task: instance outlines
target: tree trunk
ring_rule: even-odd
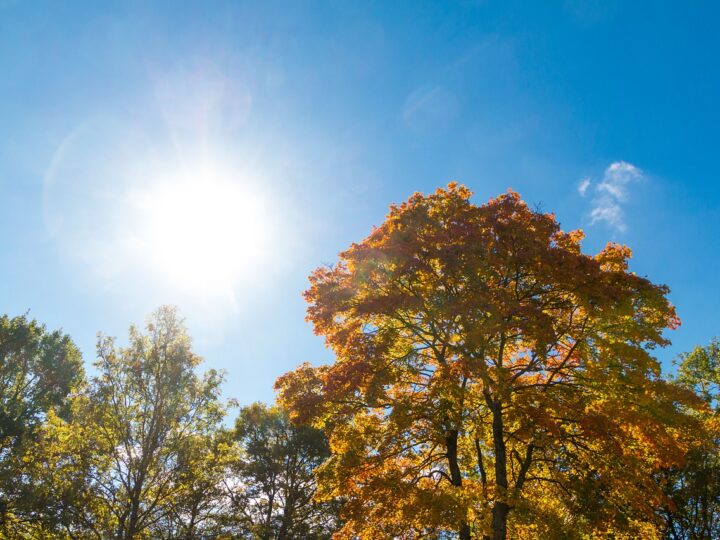
[[[496,497],[501,496],[504,500],[507,496],[507,455],[504,437],[504,429],[502,413],[502,403],[499,401],[493,401],[491,406],[493,417],[492,427],[495,456],[495,479],[497,488]],[[506,540],[507,534],[507,518],[510,508],[506,502],[496,500],[494,504],[492,515],[493,540]]]
[[[493,508],[492,520],[493,534],[493,540],[506,540],[507,534],[507,518],[510,508],[508,504],[503,502],[496,502]]]
[[[450,430],[445,438],[449,471],[450,473],[451,484],[456,487],[462,488],[462,477],[460,468],[458,462],[457,450],[458,430]],[[459,540],[471,540],[471,533],[469,524],[464,519],[460,524],[458,530]]]
[[[130,511],[127,520],[127,525],[125,529],[124,536],[125,540],[134,540],[138,532],[138,523],[140,516],[140,500],[145,478],[145,471],[144,467],[139,476],[139,478],[133,487],[130,503]]]
[[[286,496],[280,528],[277,536],[277,540],[288,540],[288,538],[292,529],[294,504],[294,497],[290,496]]]

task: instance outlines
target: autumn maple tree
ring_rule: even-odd
[[[531,210],[514,191],[479,206],[470,201],[471,191],[454,183],[429,195],[415,194],[405,203],[392,207],[385,221],[361,242],[341,254],[338,264],[313,271],[307,292],[308,319],[337,357],[332,365],[315,367],[305,364],[277,380],[280,400],[296,420],[325,429],[333,455],[319,470],[319,497],[342,497],[345,522],[341,538],[410,538],[455,536],[459,538],[569,538],[608,533],[650,538],[654,511],[662,502],[662,492],[652,479],[653,471],[683,460],[695,420],[685,412],[692,405],[690,393],[663,380],[652,349],[669,343],[662,333],[680,324],[664,287],[628,271],[629,248],[611,243],[594,257],[581,252],[582,231],[563,232],[553,215]]]

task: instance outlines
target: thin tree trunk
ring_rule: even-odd
[[[445,439],[447,452],[448,466],[450,474],[451,484],[459,488],[462,488],[462,477],[460,468],[458,462],[457,450],[458,430],[450,430]],[[471,540],[471,532],[469,524],[464,520],[459,525],[458,530],[459,540]]]
[[[492,427],[495,456],[495,480],[497,488],[497,494],[504,499],[507,495],[508,482],[507,481],[507,455],[504,437],[504,429],[502,413],[502,405],[500,401],[493,401],[491,406],[493,417]],[[510,508],[506,502],[496,500],[493,507],[492,518],[493,540],[506,540],[507,536],[507,518]]]

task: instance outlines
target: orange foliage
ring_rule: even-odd
[[[647,527],[661,494],[650,478],[654,469],[682,461],[694,420],[680,411],[688,396],[659,378],[660,369],[651,349],[669,344],[663,333],[680,323],[667,298],[668,290],[628,271],[629,248],[611,243],[594,257],[581,253],[582,231],[563,232],[553,215],[532,211],[512,190],[478,207],[470,202],[471,191],[454,183],[428,196],[414,194],[407,202],[392,206],[384,223],[340,255],[338,265],[313,271],[307,293],[308,319],[337,357],[334,365],[316,368],[305,365],[277,380],[281,401],[296,418],[325,428],[334,454],[319,472],[322,495],[346,499],[343,538],[417,538],[438,531],[456,531],[460,538],[532,537],[532,531],[564,531],[564,535]]]

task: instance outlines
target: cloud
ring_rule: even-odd
[[[578,190],[579,194],[583,197],[586,195],[587,191],[591,184],[592,183],[590,178],[588,177],[584,177],[580,182],[578,186]]]
[[[599,191],[609,195],[622,202],[627,200],[627,187],[630,183],[643,177],[642,172],[636,166],[623,161],[613,163],[606,169],[603,180],[598,187]]]
[[[591,225],[601,221],[607,222],[605,223],[621,232],[626,231],[626,227],[622,210],[619,204],[609,199],[607,200],[602,200],[590,211]]]
[[[624,219],[624,214],[622,206],[629,198],[629,185],[644,178],[642,171],[637,167],[625,161],[618,161],[610,164],[605,170],[602,181],[594,186],[593,206],[590,212],[590,223],[593,225],[602,221],[619,232],[624,232],[627,228]],[[577,190],[581,196],[585,196],[591,186],[591,179],[587,177],[581,180]]]

